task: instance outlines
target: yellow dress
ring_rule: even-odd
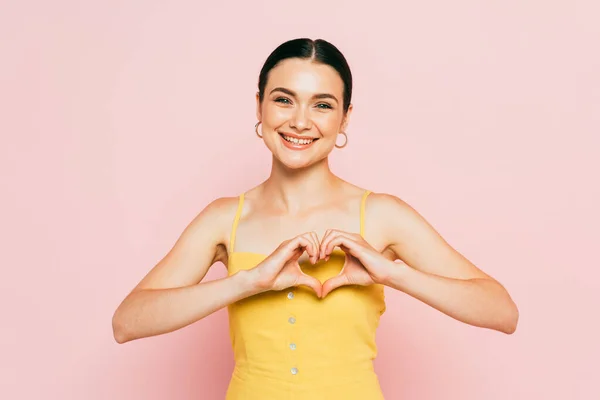
[[[324,299],[319,299],[311,289],[301,286],[279,291],[270,291],[247,297],[228,306],[230,335],[235,361],[235,365],[227,391],[226,400],[360,400],[375,400],[384,399],[372,363],[377,354],[375,335],[380,317],[385,310],[384,289],[382,285],[344,286],[331,291]],[[231,234],[228,274],[232,275],[238,271],[253,268],[268,256],[264,254],[234,251],[235,233],[241,215],[244,198],[243,192],[239,198],[239,204]],[[341,272],[345,259],[344,252],[336,248],[327,262],[323,260],[313,266],[310,262],[301,263],[302,270],[323,282]],[[365,191],[360,206],[360,233],[364,236],[364,207],[369,191]]]

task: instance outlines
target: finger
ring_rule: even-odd
[[[327,240],[329,236],[332,231],[332,229],[327,229],[324,235],[319,244],[319,257],[320,259],[325,258],[324,245],[324,244]]]
[[[314,255],[311,257],[311,261],[314,265],[318,262],[320,258],[319,245],[318,235],[314,231],[309,233],[311,237],[316,250]]]
[[[309,245],[306,249],[306,253],[307,252],[311,261],[317,258],[318,252],[318,248],[316,243],[312,234],[312,232],[309,232],[302,235],[304,238],[310,242],[310,247]]]
[[[339,233],[334,236],[327,242],[325,250],[327,255],[331,254],[334,247],[339,247],[345,252],[350,254],[359,259],[362,253],[363,248],[362,244],[359,243],[347,235],[348,234]]]
[[[340,234],[343,234],[344,232],[340,230],[336,229],[329,229],[327,235],[323,240],[320,247],[320,251],[322,251],[323,256],[327,261],[333,249],[328,250],[327,252],[327,247],[330,241],[335,237]]]
[[[300,285],[306,286],[313,289],[319,298],[320,297],[322,296],[322,287],[321,282],[317,279],[302,272],[297,281],[297,284]]]
[[[348,281],[346,276],[342,272],[340,274],[325,281],[322,286],[321,294],[321,298],[323,298],[333,290],[342,286],[347,285]]]
[[[324,242],[321,247],[325,257],[328,257],[332,252],[334,247],[339,246],[341,243],[339,238],[345,238],[346,241],[351,241],[356,243],[351,234],[342,231],[334,230]]]
[[[306,250],[309,252],[315,250],[309,250],[314,246],[309,239],[308,239],[302,235],[296,237],[289,242],[286,247],[286,262],[292,259],[297,260],[302,254]]]
[[[356,241],[360,241],[361,237],[359,235],[348,232],[335,229],[330,229],[327,234],[321,243],[320,248],[320,253],[322,257],[328,259],[330,254],[333,251],[333,247],[328,249],[328,245],[331,240],[335,237],[339,235],[343,235],[347,237]]]

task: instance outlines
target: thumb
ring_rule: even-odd
[[[324,282],[322,286],[322,290],[321,297],[323,298],[332,291],[337,288],[341,286],[343,286],[347,284],[347,278],[342,272],[336,276],[329,279]]]
[[[322,287],[321,282],[317,279],[304,273],[301,273],[297,281],[297,284],[307,286],[313,289],[319,298],[320,296],[321,298]]]

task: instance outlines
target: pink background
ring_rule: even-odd
[[[387,290],[388,307],[378,334],[380,354],[375,365],[387,399],[598,399],[600,263],[594,250],[599,238],[600,29],[599,6],[592,1],[539,1],[369,2],[359,5],[344,1],[265,2],[131,1],[57,1],[1,2],[0,17],[1,244],[2,248],[0,399],[223,399],[233,365],[225,309],[174,333],[117,345],[112,336],[111,316],[120,301],[173,244],[187,223],[214,197],[239,194],[264,179],[270,168],[270,154],[254,133],[254,97],[259,69],[270,51],[284,40],[304,36],[329,39],[345,53],[355,74],[354,113],[348,132],[349,146],[331,155],[332,170],[358,185],[400,196],[422,213],[452,245],[506,286],[521,309],[518,331],[511,336],[462,324],[399,292]],[[220,263],[210,271],[207,280],[225,276]]]

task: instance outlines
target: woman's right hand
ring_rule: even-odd
[[[304,273],[301,269],[298,261],[300,257],[305,251],[308,253],[310,261],[314,264],[319,261],[319,243],[317,235],[313,232],[302,234],[283,242],[263,261],[253,268],[249,270],[253,275],[253,281],[261,291],[276,290],[283,290],[290,287],[302,285],[312,288],[320,298],[322,289],[321,282],[317,279]]]

